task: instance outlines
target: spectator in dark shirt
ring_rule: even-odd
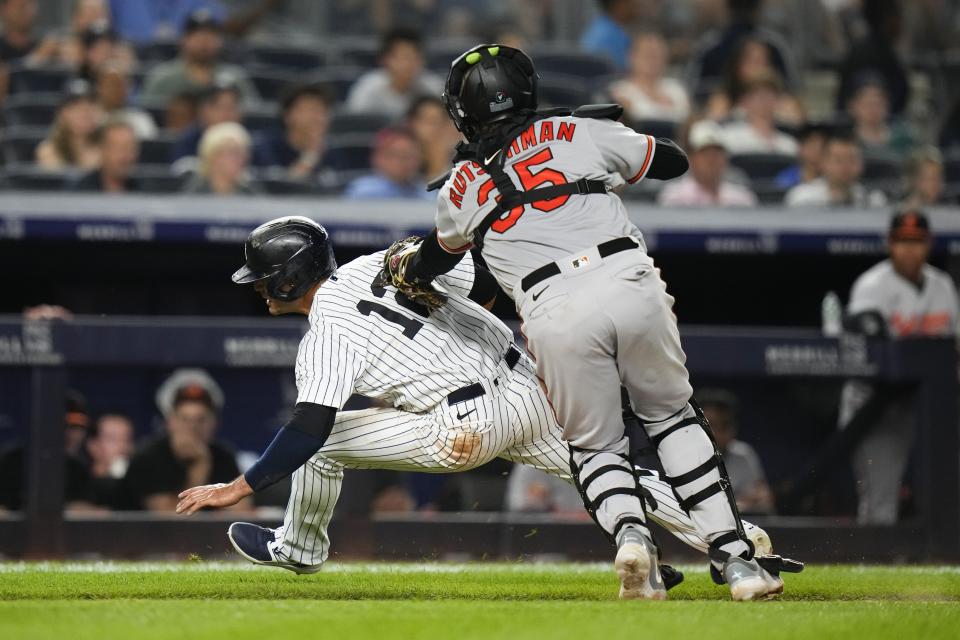
[[[242,116],[240,105],[241,97],[239,91],[234,85],[226,84],[217,84],[201,90],[197,93],[197,122],[183,132],[174,144],[171,161],[176,161],[186,157],[196,156],[201,137],[209,127],[226,122],[240,123]]]
[[[103,414],[94,424],[85,442],[85,449],[89,464],[90,477],[88,501],[94,505],[111,509],[118,508],[121,498],[120,492],[122,480],[127,470],[133,449],[134,429],[129,417],[118,414]]]
[[[133,127],[122,119],[108,121],[100,130],[101,167],[83,176],[74,186],[75,191],[96,191],[107,193],[137,192],[142,188],[139,181],[131,175],[137,165],[139,157],[139,143]]]
[[[291,87],[281,96],[281,112],[282,126],[272,131],[265,132],[258,136],[253,151],[252,165],[263,168],[278,167],[285,169],[290,178],[304,178],[314,174],[323,166],[334,95],[325,86],[316,84],[304,84]]]
[[[201,484],[229,482],[240,474],[232,449],[210,437],[216,429],[218,419],[213,400],[209,392],[199,385],[187,385],[177,391],[171,411],[166,417],[166,432],[143,446],[135,453],[123,483],[126,504],[128,508],[170,513],[174,512],[178,494],[187,488]],[[248,504],[242,503],[238,507],[246,509]]]
[[[783,79],[773,62],[769,47],[763,40],[749,36],[743,38],[726,65],[720,85],[710,95],[705,108],[705,116],[713,120],[722,121],[735,115],[749,86],[759,79],[777,77]],[[781,124],[799,126],[806,118],[804,107],[798,98],[785,87],[782,87],[776,104],[776,120]]]
[[[449,118],[440,99],[434,96],[422,96],[413,103],[407,114],[407,124],[419,142],[423,159],[422,174],[430,178],[440,176],[449,170],[455,145],[462,138]]]
[[[130,85],[129,74],[123,66],[119,64],[108,62],[99,68],[94,77],[95,95],[98,103],[104,114],[111,119],[123,119],[133,127],[139,140],[156,138],[158,132],[156,125],[151,115],[144,110],[129,105]]]
[[[737,439],[738,428],[737,419],[739,404],[736,398],[727,391],[716,389],[704,389],[697,393],[697,399],[709,422],[729,475],[737,500],[737,506],[741,512],[754,514],[758,513],[765,514],[773,513],[774,509],[773,493],[768,483],[762,463],[754,448],[749,444]]]
[[[788,47],[776,32],[759,27],[760,10],[764,0],[727,0],[728,13],[730,18],[728,25],[718,33],[708,34],[699,45],[694,61],[693,81],[696,95],[703,96],[720,81],[725,67],[732,58],[744,39],[749,38],[761,41],[768,50],[771,62],[775,70],[784,80],[787,86],[792,87],[795,81],[794,72],[788,60]]]
[[[874,73],[866,72],[857,80],[847,105],[847,112],[852,121],[855,133],[866,155],[906,156],[914,146],[913,138],[909,129],[904,122],[895,119],[891,121],[889,109],[889,94],[883,78]]]
[[[38,6],[36,0],[0,0],[0,20],[3,26],[3,34],[0,38],[0,62],[9,62],[19,60],[30,56],[32,62],[43,62],[56,56],[58,49],[57,39],[49,38],[42,41],[38,40],[34,34],[34,24],[37,16]]]
[[[869,29],[868,35],[852,46],[840,69],[840,86],[837,94],[836,105],[838,110],[843,110],[854,93],[858,80],[864,72],[872,72],[878,74],[883,78],[889,93],[891,114],[897,115],[902,114],[908,102],[910,90],[907,71],[895,48],[902,28],[902,15],[898,0],[864,0],[863,13]]]
[[[166,105],[163,116],[163,127],[170,133],[179,134],[183,134],[193,126],[197,118],[197,96],[191,92],[183,92],[172,98]]]
[[[87,499],[89,488],[89,473],[87,467],[78,457],[89,426],[89,418],[84,397],[75,391],[68,389],[66,403],[64,441],[64,504],[67,509],[82,510],[88,506]],[[24,445],[15,445],[0,454],[0,512],[4,509],[15,511],[23,509],[25,500],[27,449]]]

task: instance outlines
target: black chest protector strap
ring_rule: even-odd
[[[569,195],[602,194],[608,193],[604,181],[581,178],[574,182],[520,191],[503,170],[508,150],[517,136],[537,121],[551,117],[571,115],[577,117],[617,120],[624,111],[619,104],[583,105],[575,110],[565,109],[555,109],[535,113],[529,118],[504,131],[501,147],[492,149],[494,153],[488,154],[481,144],[458,144],[455,161],[471,160],[479,164],[492,179],[499,194],[497,204],[473,231],[474,246],[482,247],[484,238],[491,226],[516,207]],[[491,162],[485,162],[484,157],[490,158]]]

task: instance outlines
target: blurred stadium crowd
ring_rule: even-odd
[[[58,1],[8,0],[0,1],[4,188],[117,192],[248,194],[326,194],[357,198],[384,197],[427,198],[422,185],[445,170],[457,134],[444,115],[438,96],[446,66],[463,48],[480,40],[498,40],[530,50],[541,74],[541,101],[548,107],[612,100],[624,104],[630,127],[680,140],[693,156],[690,175],[662,190],[652,184],[625,194],[674,206],[745,206],[758,202],[797,205],[879,206],[891,200],[926,205],[955,201],[960,192],[960,109],[941,73],[957,53],[958,14],[953,0],[905,2],[894,0],[686,0],[610,0],[590,5],[578,48],[549,37],[550,16],[569,2],[473,3],[470,11],[441,0],[411,2],[331,1],[331,32],[309,45],[294,45],[264,26],[286,3],[268,0],[226,3],[209,0],[76,0],[68,22],[46,34],[36,25],[41,5],[62,5]],[[427,33],[405,25],[438,25]]]
[[[348,198],[434,198],[424,188],[428,180],[446,171],[458,136],[438,99],[445,70],[460,51],[480,40],[503,42],[529,50],[540,73],[541,104],[562,107],[611,100],[624,105],[626,124],[646,133],[677,139],[690,155],[689,174],[666,185],[644,183],[623,196],[682,207],[747,207],[762,203],[802,207],[875,207],[885,217],[893,204],[915,208],[956,203],[960,193],[960,101],[943,78],[960,51],[960,2],[953,0],[605,0],[591,4],[576,47],[551,35],[551,14],[570,2],[471,2],[473,13],[444,0],[331,0],[331,32],[307,45],[265,27],[285,3],[272,0],[223,3],[212,0],[75,0],[68,21],[46,34],[38,27],[42,0],[0,0],[1,190],[266,196],[327,195]],[[215,437],[224,394],[207,373],[178,371],[156,393],[162,424],[150,439],[136,444],[131,418],[108,412],[92,418],[79,394],[72,396],[66,419],[68,460],[66,499],[70,510],[173,510],[178,492],[188,486],[232,480],[256,454],[235,452]],[[446,477],[367,472],[345,484],[343,511],[498,509],[584,515],[577,492],[527,469],[494,463],[474,473]],[[776,508],[759,456],[737,436],[737,399],[723,390],[705,390],[700,398],[715,427],[744,513],[774,513]],[[0,457],[0,508],[19,509],[22,497],[23,449],[15,446]],[[283,505],[283,487],[255,505]]]

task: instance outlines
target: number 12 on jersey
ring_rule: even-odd
[[[532,171],[531,168],[554,159],[550,147],[543,149],[529,158],[516,162],[512,166],[520,181],[523,188],[527,191],[543,186],[556,186],[567,182],[565,175],[559,171],[545,167],[537,171]],[[505,217],[501,217],[491,225],[491,230],[501,234],[513,227],[524,213],[524,206],[520,205],[510,210]],[[563,195],[552,199],[535,202],[530,205],[539,211],[550,212],[563,205],[568,201],[570,195]],[[495,185],[491,178],[480,185],[477,200],[479,206],[486,204]],[[500,199],[499,194],[496,199]]]

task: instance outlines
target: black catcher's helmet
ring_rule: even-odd
[[[469,141],[477,141],[480,125],[503,120],[514,114],[536,110],[538,103],[537,89],[538,77],[531,59],[521,50],[503,45],[483,44],[468,50],[451,63],[442,98],[449,114],[458,130],[462,132]]]
[[[232,279],[234,283],[245,284],[267,279],[267,292],[270,297],[284,301],[293,301],[303,296],[312,285],[333,273],[337,267],[328,233],[322,226],[303,216],[291,216],[277,219],[264,223],[251,232],[245,244],[246,264],[233,274]]]

